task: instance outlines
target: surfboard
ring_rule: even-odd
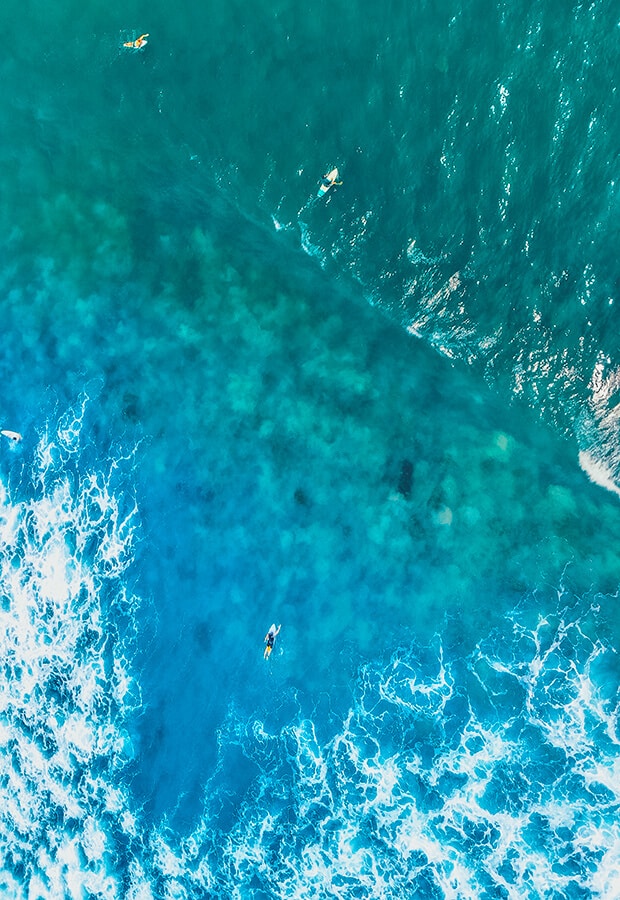
[[[22,435],[14,431],[8,430],[1,430],[0,433],[1,434],[9,439],[14,442],[18,442],[22,440]]]
[[[267,644],[264,651],[264,658],[268,659],[271,654],[275,641],[275,639],[279,633],[281,628],[279,624],[277,628],[274,622],[270,627],[270,628],[265,637],[265,641]],[[269,641],[270,635],[271,637],[271,641]]]
[[[323,179],[317,193],[317,197],[321,197],[325,195],[333,185],[337,182],[339,174],[337,167],[334,167],[328,174],[323,176]]]
[[[123,47],[138,50],[143,49],[147,45],[148,41],[145,39],[149,37],[149,33],[145,33],[135,40],[129,41],[123,43]]]

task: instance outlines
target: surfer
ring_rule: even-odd
[[[322,176],[322,181],[317,192],[317,196],[320,197],[327,193],[333,185],[342,185],[342,180],[339,180],[339,172],[337,167],[334,167],[330,172]]]
[[[17,432],[9,430],[1,430],[0,433],[15,443],[22,441],[22,435]]]
[[[124,42],[123,46],[127,48],[134,49],[142,49],[147,43],[148,33],[143,34],[134,41]]]
[[[269,629],[264,639],[266,645],[264,653],[264,658],[268,659],[273,649],[276,637],[280,631],[281,625],[276,626],[275,624],[272,624]]]

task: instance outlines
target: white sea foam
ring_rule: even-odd
[[[620,368],[612,365],[609,357],[599,353],[599,358],[593,368],[588,386],[590,393],[587,410],[583,411],[580,424],[579,436],[582,447],[579,454],[579,464],[592,482],[620,496],[620,452],[617,445],[618,425],[620,418],[620,405],[617,400],[620,395]]]
[[[53,898],[247,898],[436,898],[586,896],[609,898],[620,868],[618,697],[616,691],[598,689],[596,673],[613,653],[574,616],[551,614],[530,625],[516,618],[502,636],[486,638],[468,660],[446,654],[440,645],[404,649],[387,662],[368,663],[351,689],[351,707],[345,716],[325,723],[300,696],[292,722],[276,732],[232,709],[218,736],[219,764],[207,778],[203,815],[190,833],[178,834],[167,821],[147,825],[123,776],[133,751],[128,729],[141,697],[121,634],[110,640],[116,619],[130,617],[135,602],[125,584],[137,527],[136,505],[119,482],[120,461],[99,472],[86,466],[81,446],[83,409],[41,438],[25,484],[0,483],[0,562],[2,573],[0,648],[4,673],[0,710],[0,888],[6,896]],[[222,821],[219,814],[233,794],[222,775],[241,754],[256,772]]]
[[[121,607],[127,610],[134,602],[120,579],[131,557],[136,517],[135,502],[112,489],[114,462],[107,474],[80,471],[83,406],[61,418],[57,431],[44,434],[35,449],[32,468],[25,472],[23,485],[0,483],[0,565],[2,576],[0,647],[4,676],[0,704],[0,863],[6,879],[14,875],[13,896],[82,897],[89,891],[102,897],[119,896],[108,815],[128,806],[124,791],[113,785],[127,760],[126,716],[132,711],[128,698],[138,695],[126,685],[133,680],[122,654],[122,640],[115,651],[109,650],[107,626]]]
[[[579,451],[579,464],[581,468],[592,482],[605,489],[620,496],[620,489],[614,479],[617,477],[605,462],[598,461],[589,451]]]
[[[533,628],[515,621],[513,641],[487,639],[469,660],[446,660],[440,646],[420,656],[410,651],[397,655],[388,666],[369,666],[361,673],[353,706],[331,739],[319,741],[314,721],[304,718],[272,735],[261,725],[244,729],[234,711],[219,744],[224,754],[239,746],[264,772],[239,808],[234,826],[225,834],[209,838],[207,815],[195,835],[195,852],[210,860],[210,872],[230,897],[251,896],[255,884],[269,897],[289,898],[418,897],[463,898],[489,896],[544,898],[552,892],[606,897],[619,861],[620,829],[617,818],[619,747],[616,733],[617,697],[605,700],[596,686],[592,668],[611,651],[585,633],[578,621],[541,619]],[[176,870],[192,896],[199,896],[206,883]]]

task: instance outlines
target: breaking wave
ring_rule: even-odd
[[[129,588],[140,528],[138,506],[131,488],[132,455],[113,454],[104,467],[85,464],[94,453],[84,445],[84,405],[40,437],[27,464],[27,446],[5,461],[0,490],[0,540],[3,685],[0,730],[1,766],[0,883],[6,896],[141,898],[468,898],[611,897],[620,871],[618,687],[616,655],[598,635],[596,605],[560,591],[519,610],[502,634],[487,635],[469,657],[445,650],[439,638],[429,646],[411,646],[361,667],[351,687],[347,714],[335,715],[325,698],[291,695],[292,720],[280,730],[231,706],[218,735],[218,764],[206,777],[201,816],[190,833],[180,834],[166,821],[148,822],[131,791],[129,773],[140,761],[132,725],[145,710],[133,661],[138,644],[141,603]]]

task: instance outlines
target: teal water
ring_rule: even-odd
[[[0,884],[13,897],[612,897],[618,862],[618,507],[617,176],[617,16],[612,5],[388,4],[371,13],[355,5],[213,5],[206,10],[8,3],[3,14],[0,285],[4,312],[1,427],[24,435],[0,446],[3,671]],[[317,181],[336,164],[344,183],[317,202]],[[283,625],[271,659],[263,660],[263,637],[272,620]],[[149,31],[144,52],[124,51],[122,42]]]

